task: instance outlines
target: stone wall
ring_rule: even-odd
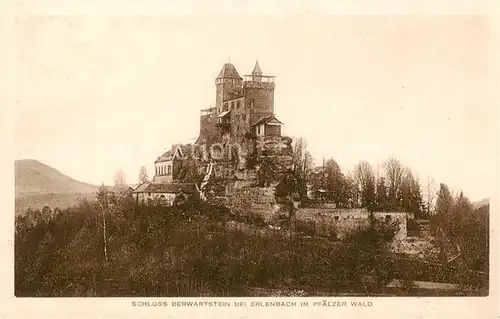
[[[337,206],[335,202],[325,201],[317,201],[307,200],[309,201],[304,201],[301,203],[301,207],[307,208],[311,208],[330,209],[334,209],[338,208],[335,206]]]
[[[250,216],[251,215],[261,217],[265,223],[273,223],[274,220],[279,217],[278,214],[281,214],[281,205],[278,204],[275,199],[275,186],[269,187],[246,187],[238,189],[235,188],[230,196],[228,196],[227,207],[231,209],[231,211],[237,214]]]
[[[321,207],[317,206],[316,208],[299,208],[295,214],[295,224],[300,226],[305,224],[313,227],[318,236],[322,236],[329,235],[330,232],[334,231],[339,239],[345,238],[351,232],[370,226],[370,214],[367,209],[363,208],[355,209],[340,209]],[[391,222],[397,222],[399,229],[394,238],[397,242],[406,239],[407,229],[406,212],[373,212],[374,219],[382,223]]]
[[[314,227],[315,236],[330,236],[332,232],[340,239],[344,238],[352,232],[361,229],[370,225],[369,213],[367,209],[336,209],[314,208],[299,208],[295,214],[295,225],[297,230],[300,230],[301,225],[307,225],[310,227]]]

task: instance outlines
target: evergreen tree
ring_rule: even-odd
[[[450,209],[452,207],[453,201],[449,188],[446,184],[441,183],[439,188],[438,195],[436,201],[436,212],[437,216],[438,224],[444,227],[449,231],[451,226]]]
[[[399,193],[399,203],[401,208],[407,212],[413,213],[417,216],[421,216],[422,212],[423,203],[420,185],[419,180],[415,179],[413,175],[409,169],[406,169],[404,176],[403,176]]]
[[[388,210],[389,202],[387,190],[386,181],[384,177],[380,177],[377,182],[376,191],[376,209],[384,211]]]
[[[338,207],[342,206],[345,202],[345,179],[340,167],[336,161],[330,158],[325,164],[324,172],[325,176],[325,188],[327,195],[327,199],[334,201]]]
[[[376,201],[375,194],[375,176],[372,168],[370,164],[366,161],[362,161],[355,166],[354,173],[354,178],[357,185],[357,188],[361,198],[361,207],[367,207],[369,210],[373,210]]]

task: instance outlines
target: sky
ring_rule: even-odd
[[[32,16],[20,17],[15,25],[17,70],[15,121],[15,154],[17,159],[29,158],[36,159],[76,179],[95,184],[112,183],[115,171],[123,169],[129,183],[136,183],[142,164],[153,174],[153,161],[174,143],[189,141],[198,136],[200,110],[215,104],[215,79],[224,63],[233,62],[241,76],[251,72],[257,58],[263,73],[276,76],[275,113],[284,124],[284,133],[289,136],[306,138],[310,152],[319,164],[323,157],[335,159],[346,174],[358,161],[365,160],[381,170],[380,164],[390,156],[396,157],[424,183],[428,177],[449,185],[452,190],[462,190],[472,201],[491,196],[496,178],[498,111],[494,102],[498,100],[498,74],[493,67],[493,35],[486,19],[480,16],[306,16],[240,15]]]

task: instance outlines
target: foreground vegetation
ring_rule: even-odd
[[[376,226],[356,233],[344,243],[285,234],[287,232],[268,232],[260,235],[228,230],[227,221],[249,222],[221,207],[185,204],[168,208],[156,202],[137,206],[131,197],[101,191],[95,202],[83,201],[73,208],[53,211],[47,207],[39,214],[32,212],[16,219],[15,250],[15,296],[247,296],[251,287],[292,291],[304,291],[318,295],[346,293],[378,294],[393,278],[408,279],[409,290],[412,280],[456,281],[460,279],[456,271],[419,267],[415,262],[404,262],[389,253],[385,247],[394,234],[395,229]]]

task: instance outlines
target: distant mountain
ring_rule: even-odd
[[[484,206],[489,205],[490,202],[488,198],[486,198],[479,201],[475,202],[472,203],[474,209],[478,209]]]
[[[56,207],[63,208],[76,204],[79,198],[90,198],[98,190],[98,186],[81,182],[63,174],[55,169],[36,160],[17,160],[15,163],[15,184],[16,206],[16,213],[20,213],[29,207],[36,209],[47,205],[54,209]]]

